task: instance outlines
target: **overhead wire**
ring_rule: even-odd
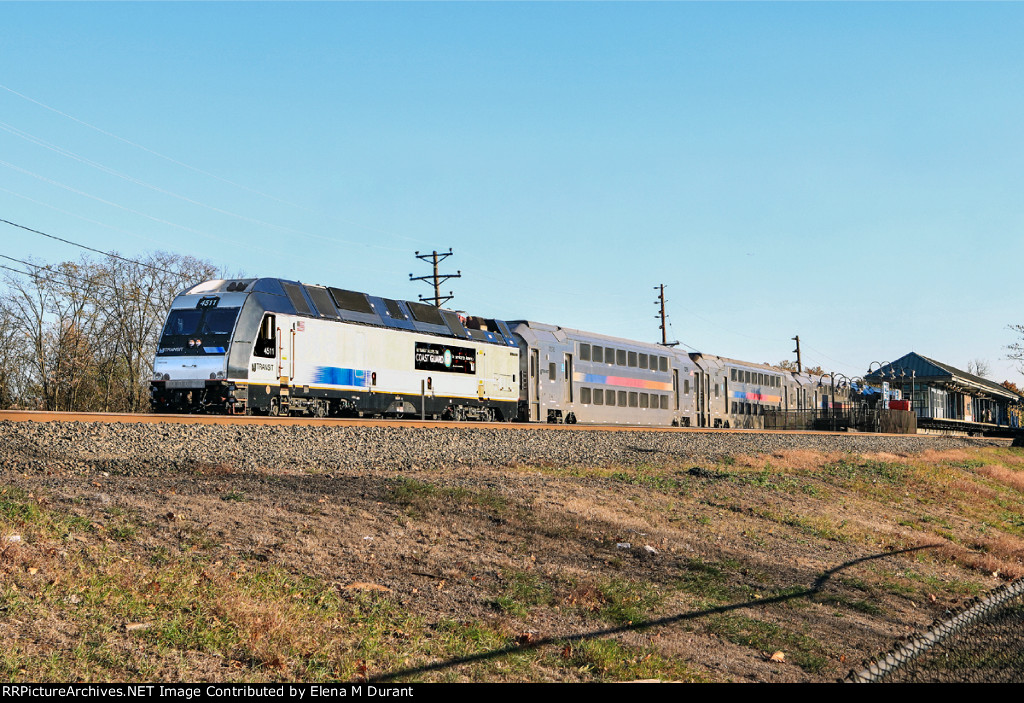
[[[239,246],[247,246],[264,252],[268,254],[273,254],[277,252],[259,247],[253,247],[251,243],[244,243],[218,236],[148,214],[88,193],[2,160],[0,160],[0,164],[7,167],[73,193],[125,211],[167,226],[174,227],[204,237]]]
[[[0,88],[16,96],[106,136],[122,142],[166,161],[260,196],[300,209],[307,210],[305,207],[257,190],[235,182],[168,156],[135,142],[119,136],[39,101],[4,85],[0,84]]]
[[[145,267],[145,268],[175,275],[175,272],[156,266],[142,262],[110,252],[107,252],[38,230],[4,219],[0,217],[0,222],[5,224],[67,244],[123,261]]]
[[[310,213],[317,212],[309,208],[231,180],[179,160],[138,143],[115,134],[53,107],[4,85],[0,84],[0,88],[16,96],[92,130],[176,165],[264,198]],[[381,234],[423,244],[423,240],[377,228],[333,215],[327,215],[336,221],[374,233]],[[374,245],[378,248],[388,249],[382,245]],[[316,237],[324,235],[309,235]],[[365,244],[356,241],[355,244]]]
[[[0,129],[20,138],[113,176],[147,189],[223,215],[236,218],[248,223],[323,241],[364,246],[391,251],[406,251],[394,247],[342,239],[268,222],[209,204],[150,183],[70,151],[10,125],[0,122]]]
[[[148,237],[105,223],[84,216],[35,199],[25,195],[0,186],[0,192],[4,192],[32,203],[89,223],[95,225],[158,245],[164,244],[158,240]]]

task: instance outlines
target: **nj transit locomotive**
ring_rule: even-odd
[[[810,409],[828,401],[819,380],[770,367],[703,354],[689,354],[663,346],[614,338],[546,324],[468,317],[420,303],[383,298],[338,288],[309,285],[272,278],[207,281],[184,292],[174,299],[158,346],[150,392],[154,411],[318,416],[369,415],[488,420],[708,427],[760,427],[765,409]]]

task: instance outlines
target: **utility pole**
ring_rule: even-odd
[[[664,283],[654,287],[655,290],[659,291],[658,300],[654,301],[655,304],[660,306],[660,313],[654,317],[660,318],[660,327],[662,335],[661,345],[671,347],[678,345],[678,340],[670,343],[667,340],[667,320],[665,304]]]
[[[797,361],[798,373],[802,373],[802,364],[800,348],[800,343],[799,334],[792,339],[796,342],[796,348],[794,352],[797,356]]]
[[[420,254],[419,250],[415,252],[416,258],[426,261],[432,261],[434,271],[431,275],[416,277],[409,273],[410,281],[417,281],[432,282],[434,297],[419,297],[420,302],[432,302],[434,306],[440,308],[442,304],[450,300],[454,297],[450,290],[448,296],[442,296],[440,292],[441,284],[451,278],[461,278],[461,273],[460,269],[456,274],[440,274],[438,267],[440,262],[452,255],[452,251],[450,247],[447,253],[434,251],[429,254]]]

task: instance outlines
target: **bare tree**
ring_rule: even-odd
[[[966,371],[971,374],[980,377],[988,377],[991,372],[991,368],[990,364],[987,360],[980,358],[976,358],[968,361]]]
[[[1007,345],[1007,359],[1018,362],[1018,367],[1023,374],[1024,372],[1024,324],[1014,324],[1007,327],[1021,337],[1020,341]]]
[[[23,329],[14,312],[16,308],[9,294],[0,295],[0,407],[18,407],[23,405],[28,394],[27,387],[30,381],[30,375],[28,371],[31,355],[31,349]]]
[[[215,276],[215,266],[194,258],[157,252],[136,263],[113,255],[97,263],[88,259],[51,266],[30,263],[24,272],[3,275],[0,295],[0,404],[44,409],[141,411],[148,408],[148,383],[160,330],[175,294],[194,284]]]

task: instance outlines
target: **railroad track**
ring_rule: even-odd
[[[455,422],[436,420],[363,418],[270,417],[266,416],[233,416],[177,414],[77,412],[27,411],[21,410],[0,410],[0,421],[29,422],[83,422],[157,424],[161,423],[215,425],[277,425],[355,427],[467,428],[485,428],[518,431],[526,430],[561,431],[671,432],[676,433],[753,434],[864,436],[885,436],[904,437],[909,435],[895,435],[880,433],[856,433],[802,430],[773,430],[676,427],[632,426],[585,424],[564,425],[535,423],[481,422]]]

